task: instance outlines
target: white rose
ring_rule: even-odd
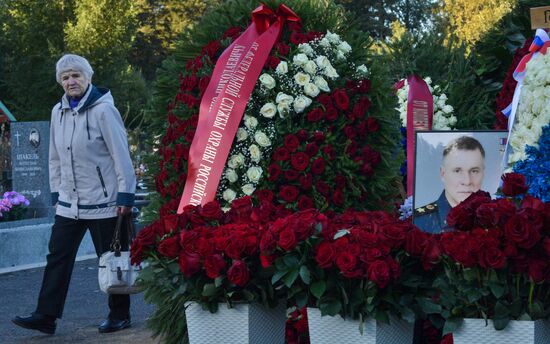
[[[327,33],[324,38],[325,38],[330,42],[334,44],[337,44],[341,42],[339,34],[333,33],[327,30]]]
[[[330,66],[329,66],[325,68],[323,74],[332,79],[339,77],[339,76],[334,67]]]
[[[238,176],[234,169],[230,168],[227,168],[225,172],[225,176],[227,180],[231,183],[233,183],[237,181],[238,180]]]
[[[268,89],[272,89],[276,86],[276,82],[275,79],[268,74],[266,72],[259,77],[259,79],[262,85]]]
[[[260,110],[260,114],[265,117],[268,118],[273,118],[277,111],[276,105],[275,104],[270,102],[271,103],[268,103],[264,104]]]
[[[345,54],[347,54],[352,51],[352,49],[350,45],[347,42],[343,41],[338,45],[337,49]]]
[[[249,151],[251,158],[251,160],[256,163],[257,163],[260,161],[261,157],[261,152],[258,146],[254,144],[253,144],[249,147]]]
[[[293,63],[298,66],[302,66],[309,61],[308,56],[302,53],[299,53],[293,57]]]
[[[244,157],[241,153],[231,156],[227,164],[230,168],[234,169],[244,164]]]
[[[301,86],[303,86],[310,82],[310,76],[307,74],[300,72],[299,72],[294,75],[294,79],[297,84]]]
[[[362,64],[356,68],[356,73],[357,73],[361,75],[368,75],[368,71],[367,67],[363,64]]]
[[[319,94],[320,90],[319,89],[316,85],[312,83],[309,83],[304,86],[304,93],[309,96],[311,97],[315,97]]]
[[[238,128],[237,135],[237,141],[240,142],[246,140],[248,138],[248,134],[246,130],[247,129],[242,128]]]
[[[319,55],[315,60],[316,64],[322,69],[324,69],[329,66],[332,66],[329,59],[325,56],[323,55]]]
[[[276,97],[276,103],[281,104],[287,104],[287,105],[292,103],[294,99],[293,97],[282,92],[279,92]]]
[[[338,50],[336,54],[336,56],[337,60],[342,61],[340,60],[344,60],[346,59],[346,55],[342,51]]]
[[[250,181],[254,183],[256,183],[260,180],[262,173],[262,168],[257,166],[252,166],[254,167],[250,167],[247,171],[247,176]]]
[[[305,108],[309,106],[312,102],[313,101],[309,98],[301,95],[301,96],[296,97],[293,104],[294,110],[298,113],[299,113],[303,112]]]
[[[310,56],[313,55],[314,51],[312,47],[307,43],[302,43],[298,45],[298,49],[300,52]]]
[[[258,121],[255,117],[251,116],[245,116],[245,126],[249,129],[253,129],[258,125]]]
[[[303,67],[304,71],[312,75],[314,75],[317,71],[317,66],[315,62],[313,61],[308,61]]]
[[[250,184],[245,184],[241,189],[244,194],[250,196],[255,190],[255,189],[254,185]]]
[[[254,137],[255,141],[262,147],[267,147],[271,146],[271,141],[267,135],[261,131],[256,131]]]
[[[446,105],[446,104],[445,100],[441,99],[441,96],[436,102],[435,100],[435,105],[437,105],[437,107],[442,108]]]
[[[275,70],[276,73],[281,74],[286,74],[288,71],[288,66],[287,62],[283,61],[281,61],[277,66]]]
[[[451,105],[445,105],[442,110],[443,110],[444,113],[448,114],[452,113],[454,109],[453,108]]]
[[[231,202],[235,199],[236,195],[236,192],[231,189],[226,189],[223,193],[222,195],[223,199],[227,201],[227,202]]]
[[[316,76],[314,79],[314,84],[321,90],[325,92],[330,92],[330,89],[327,82],[324,78],[320,76]]]
[[[323,47],[330,47],[330,41],[325,37],[327,36],[323,37],[319,42],[319,45]]]
[[[427,77],[423,80],[429,85],[431,85],[432,81],[433,80],[429,77]]]
[[[290,109],[290,105],[286,103],[280,103],[278,104],[277,105],[277,110],[281,118],[283,118],[289,113]]]
[[[451,116],[450,118],[449,116],[449,125],[454,127],[454,124],[455,126],[457,122],[457,118],[455,116]]]

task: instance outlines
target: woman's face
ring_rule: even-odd
[[[81,71],[70,70],[65,72],[61,73],[61,80],[62,86],[66,94],[73,98],[78,98],[83,96],[90,82]]]

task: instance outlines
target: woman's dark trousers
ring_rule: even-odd
[[[88,228],[98,257],[104,252],[110,250],[110,244],[112,240],[117,218],[115,217],[103,219],[72,219],[56,215],[49,243],[49,250],[36,312],[45,315],[61,318],[77,252],[85,233]],[[108,302],[110,311],[109,318],[117,320],[129,319],[130,295],[109,295]],[[128,240],[126,230],[122,230],[121,239],[123,250],[128,248]]]

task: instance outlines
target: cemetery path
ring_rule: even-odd
[[[153,306],[143,301],[143,294],[133,295],[131,301],[132,327],[115,333],[103,334],[98,333],[97,326],[108,313],[107,296],[99,290],[97,279],[97,259],[91,259],[75,263],[75,265],[62,319],[58,319],[56,334],[52,336],[29,330],[22,329],[11,322],[11,318],[17,315],[26,315],[33,311],[35,307],[44,269],[39,268],[0,274],[0,343],[4,344],[13,343],[35,343],[46,344],[61,343],[110,344],[127,343],[138,344],[159,343],[151,337],[151,331],[144,326],[147,318],[153,311]]]

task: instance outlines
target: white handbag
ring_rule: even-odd
[[[133,223],[130,217],[119,215],[117,221],[112,243],[111,244],[111,250],[104,253],[99,257],[98,276],[99,285],[102,291],[108,294],[133,294],[141,291],[136,284],[136,280],[141,269],[141,265],[132,265],[130,259],[130,251],[121,251],[120,237],[122,224],[126,218],[127,223],[129,243],[134,237]]]

